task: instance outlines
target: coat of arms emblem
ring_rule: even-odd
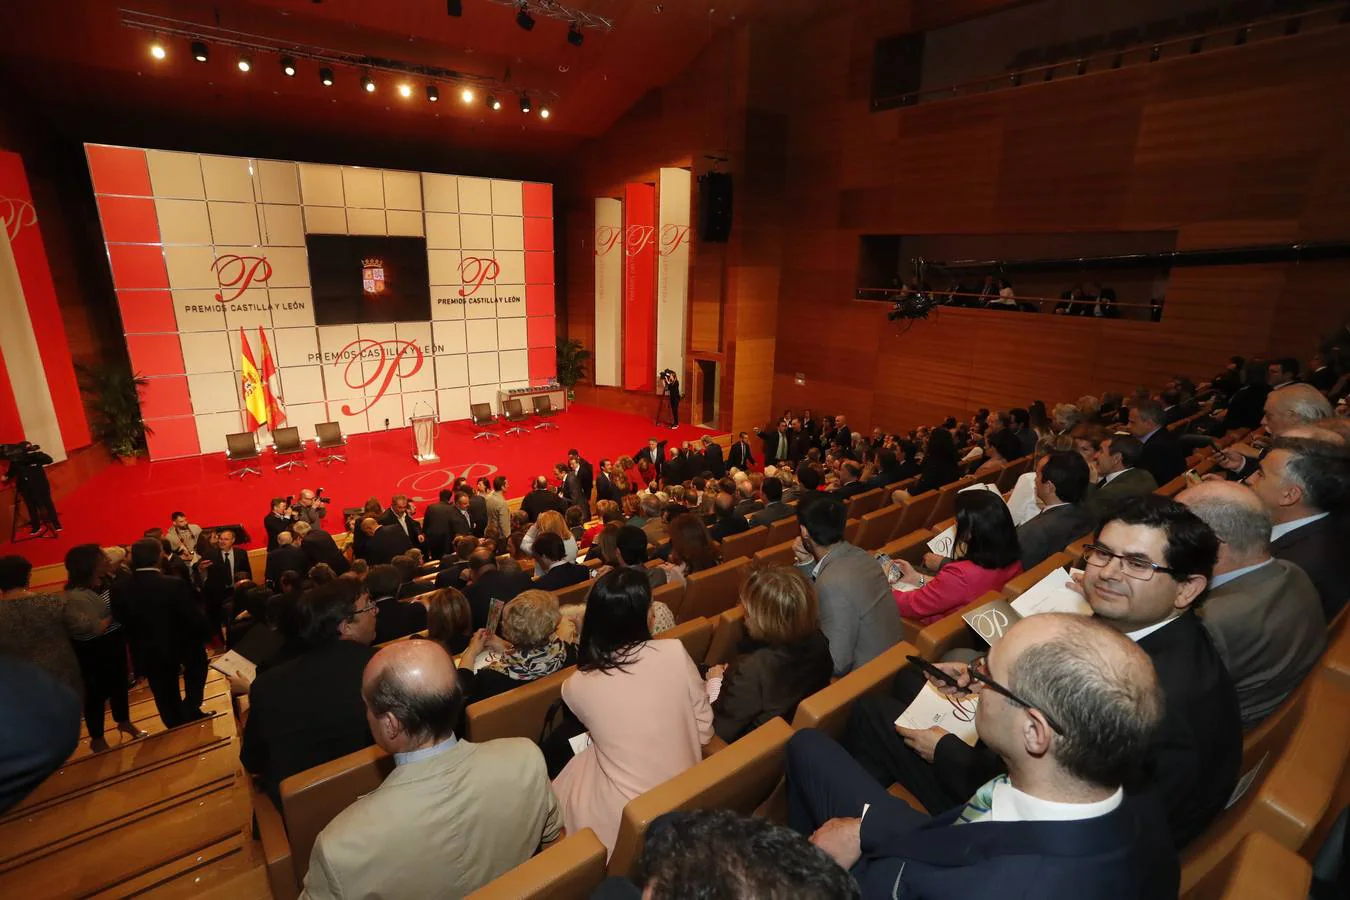
[[[370,295],[382,293],[385,289],[385,270],[383,260],[378,258],[367,258],[362,261],[363,292]]]

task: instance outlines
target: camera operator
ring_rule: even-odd
[[[51,487],[44,467],[53,463],[52,457],[41,451],[40,446],[27,442],[0,446],[0,458],[10,462],[4,481],[15,483],[17,494],[22,497],[28,510],[30,522],[30,534],[37,534],[47,525],[55,531],[62,530],[51,495]]]
[[[322,520],[326,516],[329,498],[325,497],[323,488],[315,490],[304,489],[300,492],[297,504],[292,508],[291,513],[295,521],[304,521],[314,529],[322,530]]]
[[[263,523],[267,538],[267,552],[275,550],[277,546],[277,536],[281,533],[289,530],[295,520],[291,508],[292,497],[274,497],[271,501],[271,510],[265,517]]]
[[[672,419],[670,427],[674,428],[678,427],[679,417],[679,405],[681,397],[679,380],[674,371],[668,368],[658,373],[668,398]]]

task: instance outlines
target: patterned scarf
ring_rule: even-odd
[[[524,682],[530,682],[561,670],[566,664],[567,645],[557,637],[553,637],[546,643],[537,647],[522,650],[514,649],[487,663],[485,667],[505,675],[513,680]]]

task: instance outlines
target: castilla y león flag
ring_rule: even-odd
[[[255,432],[269,421],[265,389],[243,328],[241,326],[241,350],[242,386],[245,410],[248,418],[246,424],[249,431]]]
[[[260,325],[259,332],[262,350],[262,361],[261,376],[268,422],[269,427],[273,432],[287,420],[276,391],[273,386],[273,380],[277,373],[265,332]]]

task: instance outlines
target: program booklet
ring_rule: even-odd
[[[1014,600],[1001,599],[992,601],[963,614],[962,619],[991,646],[997,642],[1015,622],[1028,616],[1049,612],[1092,615],[1091,607],[1083,596],[1067,586],[1073,573],[1060,569],[1056,569]]]

